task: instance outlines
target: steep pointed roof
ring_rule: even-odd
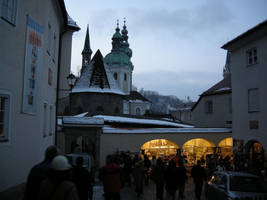
[[[72,90],[72,93],[90,92],[99,93],[110,93],[122,95],[126,94],[120,90],[115,81],[113,75],[109,69],[109,68],[105,63],[102,55],[99,49],[97,51],[92,59],[82,72],[81,76],[80,77],[76,82]]]
[[[88,24],[87,28],[85,41],[84,46],[84,50],[83,48],[82,54],[87,54],[85,53],[92,54],[92,51],[90,47],[90,43],[89,30],[89,26]]]

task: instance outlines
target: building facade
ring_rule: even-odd
[[[68,55],[67,51],[71,48],[71,37],[73,32],[80,28],[70,25],[63,0],[54,1],[28,0],[29,1],[11,0],[9,1],[0,1],[0,36],[1,40],[0,57],[0,150],[1,163],[0,170],[0,192],[4,191],[26,181],[27,176],[32,166],[43,159],[46,147],[54,143],[55,137],[56,111],[56,105],[58,81],[58,73],[60,66],[60,60],[65,59],[61,56]],[[69,38],[63,41],[64,34],[69,34]],[[63,50],[64,42],[68,42]]]
[[[248,159],[250,167],[260,169],[263,167],[264,159],[264,152],[266,158],[267,140],[267,123],[266,125],[267,117],[267,78],[266,80],[267,68],[267,21],[266,20],[222,46],[222,48],[231,52],[232,76],[232,94],[233,116],[233,134],[235,154],[242,153],[246,153],[246,159]]]
[[[117,115],[144,115],[150,108],[151,102],[139,93],[136,91],[132,91],[132,81],[133,65],[131,61],[132,51],[129,47],[128,38],[128,32],[124,21],[123,29],[120,31],[118,23],[112,38],[112,51],[104,57],[98,49],[91,60],[93,51],[91,50],[89,32],[89,26],[87,28],[84,46],[82,53],[82,66],[80,75],[70,93],[69,99],[68,97],[59,99],[59,104],[58,115],[67,114],[73,115],[88,112],[89,117],[96,114]]]
[[[231,84],[230,61],[230,53],[227,53],[226,62],[223,72],[223,80],[222,80],[216,84],[200,95],[198,100],[191,109],[192,119],[193,124],[197,127],[224,127],[231,128],[232,124],[232,103]]]

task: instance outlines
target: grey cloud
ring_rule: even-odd
[[[216,0],[208,0],[203,4],[190,10],[188,9],[179,9],[179,8],[172,10],[160,9],[162,10],[151,10],[147,11],[139,9],[133,8],[128,8],[128,13],[132,21],[132,25],[135,29],[134,32],[142,30],[157,32],[171,32],[174,34],[182,35],[185,37],[191,36],[197,34],[202,31],[216,32],[221,30],[224,28],[223,25],[230,23],[233,18],[233,15],[228,7],[226,6],[224,1]]]

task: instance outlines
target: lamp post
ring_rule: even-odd
[[[70,73],[67,77],[68,84],[70,87],[70,91],[72,91],[72,89],[74,86],[77,78],[76,77],[74,74]],[[71,115],[71,96],[69,93],[69,110]]]

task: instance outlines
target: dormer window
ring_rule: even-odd
[[[259,63],[258,62],[257,49],[255,48],[253,48],[247,51],[247,65],[251,65]]]

